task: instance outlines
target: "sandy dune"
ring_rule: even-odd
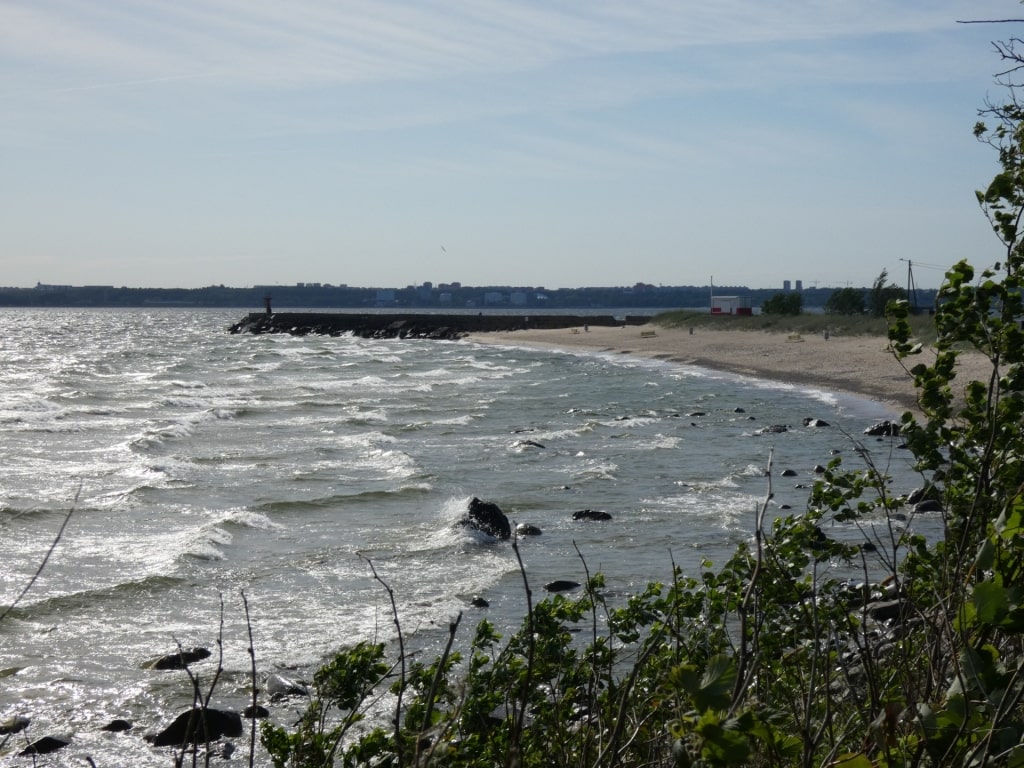
[[[696,327],[691,334],[688,329],[667,329],[649,326],[601,327],[474,334],[468,338],[474,342],[568,349],[584,349],[626,353],[743,374],[776,381],[805,384],[832,391],[852,393],[884,403],[898,410],[916,410],[916,396],[912,377],[889,350],[887,339],[880,337],[835,337],[790,335],[760,331],[718,330]],[[988,363],[980,354],[961,355],[957,389],[962,389],[965,382],[976,378],[987,379]],[[930,361],[934,358],[927,350],[907,366]]]

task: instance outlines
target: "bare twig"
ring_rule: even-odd
[[[449,636],[443,654],[439,660],[429,691],[420,734],[427,732],[430,727],[438,687],[451,653],[457,629],[463,617],[461,610],[454,621],[449,624]],[[420,764],[419,754],[421,739],[417,741],[415,764]],[[438,741],[436,739],[431,746],[431,752]]]
[[[399,651],[400,677],[396,699],[396,705],[394,719],[394,734],[396,755],[398,759],[398,765],[404,764],[401,734],[401,716],[404,692],[407,684],[406,659],[403,634],[393,589],[378,574],[372,561],[367,557],[360,555],[367,563],[375,580],[382,585],[388,595],[392,611],[393,621],[396,627]]]
[[[38,580],[61,539],[69,523],[77,505],[81,492],[81,485],[80,485],[71,508],[67,512],[56,534],[47,551],[32,577],[10,605],[6,607],[0,615],[0,621],[5,619],[21,601]]]
[[[527,662],[526,672],[518,708],[514,711],[513,730],[511,735],[509,753],[506,757],[506,766],[517,765],[521,739],[525,721],[526,710],[532,685],[532,681],[536,644],[532,598],[532,593],[518,544],[518,534],[513,534],[512,547],[516,557],[523,580],[527,604],[527,629],[528,633]]]
[[[765,499],[755,510],[755,562],[753,571],[739,607],[740,633],[740,644],[736,682],[733,693],[733,710],[737,705],[747,685],[747,668],[750,662],[748,634],[748,617],[751,603],[755,594],[763,564],[763,521],[770,501],[774,495],[772,484],[772,471],[774,450],[769,453],[766,471],[768,486]]]
[[[243,604],[249,641],[248,652],[251,661],[252,693],[250,725],[250,736],[249,767],[253,768],[255,757],[257,704],[257,675],[253,635],[248,602],[244,590],[240,592]]]

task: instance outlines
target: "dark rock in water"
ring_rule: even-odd
[[[533,440],[527,439],[523,440],[517,440],[513,442],[511,447],[514,449],[527,449],[529,448],[546,449],[545,445]]]
[[[917,488],[911,491],[907,497],[907,505],[914,505],[929,499],[937,500],[941,498],[940,492],[933,486],[929,486],[924,488]]]
[[[909,610],[909,603],[902,599],[897,598],[892,600],[875,602],[871,603],[866,607],[866,611],[870,616],[879,621],[888,621],[900,618],[903,614]]]
[[[258,705],[251,705],[243,711],[242,716],[246,719],[263,719],[268,718],[270,713],[265,707]]]
[[[790,469],[786,469],[781,472],[781,476],[786,477],[790,477],[797,476],[798,473],[794,470]]]
[[[572,519],[578,521],[608,521],[612,519],[612,515],[607,512],[595,510],[585,509],[573,513]]]
[[[123,719],[116,719],[101,728],[102,731],[109,732],[123,732],[133,729],[133,723]]]
[[[15,715],[0,723],[0,735],[16,734],[24,730],[31,722],[31,718],[21,715]]]
[[[489,602],[485,598],[477,596],[473,598],[470,602],[471,605],[478,608],[485,608],[489,607]]]
[[[20,756],[27,756],[53,753],[70,745],[72,739],[64,737],[45,736],[30,744],[17,755]]]
[[[236,737],[243,734],[242,721],[238,713],[224,710],[194,708],[180,714],[166,729],[146,739],[155,746],[179,746],[189,744],[198,744],[215,741],[223,737]]]
[[[470,501],[466,516],[460,520],[460,524],[466,527],[474,529],[499,539],[508,539],[511,535],[511,526],[506,516],[496,504],[489,502],[485,502],[474,496]]]
[[[745,409],[741,407],[737,407],[733,409],[733,412],[739,414],[746,413]]]
[[[542,535],[542,530],[538,527],[530,524],[520,523],[516,527],[516,531],[517,535],[522,537],[529,536],[537,536]]]
[[[810,417],[803,418],[803,425],[807,427],[815,427],[817,428],[830,426],[830,424],[824,420]]]
[[[266,690],[272,699],[276,699],[291,696],[306,696],[308,693],[306,686],[299,682],[295,681],[276,673],[272,673],[267,677]]]
[[[706,412],[700,411],[694,411],[687,414],[690,417],[701,417],[706,415]]]
[[[544,589],[549,592],[561,592],[573,590],[581,586],[578,582],[567,580],[556,580],[544,585]]]
[[[900,424],[888,420],[884,420],[868,427],[864,431],[864,435],[875,436],[898,436],[900,433]]]
[[[206,648],[193,648],[191,649],[183,649],[178,652],[153,659],[143,663],[142,667],[146,669],[163,670],[180,670],[195,662],[208,658],[212,653]]]
[[[815,465],[813,468],[813,472],[816,474],[822,474],[826,472],[826,468],[822,465]]]
[[[786,510],[791,509],[791,505],[787,504],[783,504],[778,507],[782,510]]]
[[[935,499],[926,499],[917,503],[913,507],[914,513],[931,512],[941,512],[943,508],[941,502]]]
[[[784,433],[789,431],[789,425],[774,424],[763,427],[755,432],[755,434],[777,434]]]

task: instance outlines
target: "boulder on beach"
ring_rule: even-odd
[[[467,513],[459,522],[462,526],[476,530],[499,539],[509,539],[511,535],[511,526],[508,519],[497,505],[491,502],[485,502],[474,496],[469,503]]]
[[[532,536],[538,536],[542,535],[542,530],[538,527],[534,525],[525,523],[519,523],[516,527],[516,534],[521,537]]]

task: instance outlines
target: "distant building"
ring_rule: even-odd
[[[789,280],[784,280],[783,283],[783,291],[789,292],[791,289],[791,281]]]
[[[795,289],[798,293],[799,292],[803,290],[803,285],[802,280],[796,280],[795,283]]]
[[[510,294],[510,304],[514,306],[523,306],[527,304],[527,300],[528,298],[526,292],[522,291],[515,291]]]
[[[395,301],[395,293],[394,289],[381,289],[376,291],[376,304],[380,306],[392,305]]]
[[[750,297],[728,296],[713,296],[711,306],[711,315],[752,315],[753,311]]]
[[[483,301],[485,305],[495,305],[503,303],[505,299],[503,293],[498,291],[489,291],[484,293]]]

